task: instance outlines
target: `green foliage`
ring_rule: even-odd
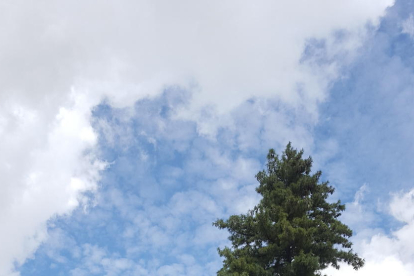
[[[346,208],[340,202],[328,203],[326,198],[334,192],[334,188],[326,182],[319,182],[321,171],[311,174],[312,158],[302,159],[303,151],[294,150],[289,142],[280,160],[272,148],[269,152],[267,158],[267,170],[259,172],[256,177],[260,184],[256,191],[263,196],[260,203],[245,215],[233,215],[226,221],[220,219],[212,224],[221,229],[227,229],[230,233],[229,239],[232,244],[231,248],[218,249],[220,256],[224,257],[223,267],[216,275],[223,276],[295,276],[299,275],[308,276],[320,275],[320,271],[330,265],[338,269],[341,261],[352,265],[355,270],[363,266],[364,260],[358,257],[351,249],[352,243],[348,240],[352,235],[352,231],[337,219]]]

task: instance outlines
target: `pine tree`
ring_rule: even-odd
[[[212,224],[221,229],[227,229],[230,233],[229,239],[232,244],[231,248],[218,249],[220,256],[224,257],[223,268],[217,272],[218,276],[308,276],[321,275],[319,271],[331,265],[339,270],[339,261],[352,265],[355,270],[363,266],[364,260],[352,251],[352,243],[348,240],[352,235],[352,231],[344,224],[337,219],[346,208],[338,201],[330,204],[327,200],[328,196],[333,194],[334,188],[327,182],[320,182],[321,171],[311,174],[312,158],[302,159],[303,151],[296,151],[289,142],[280,160],[273,149],[269,150],[267,158],[267,170],[259,172],[256,177],[260,184],[256,190],[262,197],[261,202],[245,215],[233,215],[226,221],[220,219]]]

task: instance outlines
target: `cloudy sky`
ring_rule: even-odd
[[[173,276],[214,275],[222,264],[216,249],[227,244],[227,233],[211,226],[214,220],[245,212],[258,202],[255,174],[264,167],[265,157],[269,147],[280,153],[289,141],[313,157],[315,170],[320,169],[336,190],[331,200],[341,199],[348,206],[341,219],[354,230],[354,249],[366,259],[366,266],[357,273],[345,265],[338,271],[328,268],[327,275],[414,275],[414,85],[414,0],[316,0],[267,1],[111,0],[38,1],[4,0],[0,5],[0,276],[54,275],[138,275]]]

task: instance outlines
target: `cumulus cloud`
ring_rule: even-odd
[[[1,220],[0,239],[3,245],[0,251],[0,274],[5,275],[11,271],[15,262],[21,264],[37,247],[46,238],[46,221],[56,215],[63,215],[85,202],[85,198],[79,194],[85,191],[96,189],[96,184],[100,177],[99,172],[105,168],[105,163],[96,159],[95,152],[91,149],[96,143],[96,134],[85,118],[90,111],[81,109],[81,103],[74,99],[73,107],[60,108],[55,117],[49,120],[45,120],[42,110],[28,109],[17,104],[9,106],[5,102],[1,114],[6,116],[7,125],[3,128],[2,141],[0,148],[2,153],[0,170],[1,174]]]
[[[338,275],[354,275],[358,276],[383,275],[389,275],[393,273],[410,276],[414,275],[414,245],[412,235],[414,228],[414,189],[404,194],[394,195],[390,203],[389,208],[390,214],[396,219],[401,221],[405,224],[396,230],[387,235],[383,233],[377,233],[368,238],[364,237],[360,238],[356,237],[355,245],[360,255],[364,257],[366,261],[366,265],[362,269],[355,271],[350,267],[343,265],[339,271],[331,268],[324,271],[329,275],[337,276]]]
[[[95,190],[105,163],[98,159],[95,150],[97,136],[91,125],[91,111],[103,100],[116,107],[126,107],[140,99],[157,95],[167,86],[177,85],[191,92],[188,105],[176,114],[179,118],[197,121],[199,133],[215,136],[217,125],[232,125],[221,117],[252,97],[276,98],[294,108],[302,108],[312,122],[317,119],[317,104],[325,99],[327,86],[338,74],[338,65],[333,58],[339,54],[350,53],[363,41],[366,22],[375,23],[393,1],[389,0],[333,2],[328,0],[319,2],[320,6],[304,0],[286,2],[262,1],[254,3],[234,1],[211,1],[202,3],[191,1],[103,1],[42,1],[38,2],[18,1],[5,1],[0,4],[0,38],[3,42],[0,47],[0,124],[1,144],[0,171],[1,183],[0,275],[12,274],[14,262],[22,263],[46,237],[46,222],[52,217],[69,213],[83,201],[82,192]],[[322,63],[313,59],[300,62],[308,38],[326,40],[328,61]],[[344,30],[347,35],[346,43],[335,38],[336,30]]]

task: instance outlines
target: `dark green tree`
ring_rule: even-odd
[[[340,201],[332,203],[327,201],[328,196],[334,193],[334,188],[326,182],[320,182],[321,171],[311,174],[312,158],[302,159],[303,151],[296,151],[289,142],[280,159],[272,148],[267,155],[267,170],[259,172],[256,177],[260,185],[255,189],[262,197],[261,202],[245,215],[233,215],[226,221],[220,219],[212,224],[221,229],[227,229],[230,233],[229,239],[232,244],[231,248],[218,249],[220,256],[224,257],[223,267],[216,275],[223,276],[306,276],[322,275],[319,271],[331,265],[339,270],[339,261],[352,265],[355,270],[363,266],[364,260],[351,250],[352,243],[348,240],[352,235],[352,230],[337,219],[346,208]]]

